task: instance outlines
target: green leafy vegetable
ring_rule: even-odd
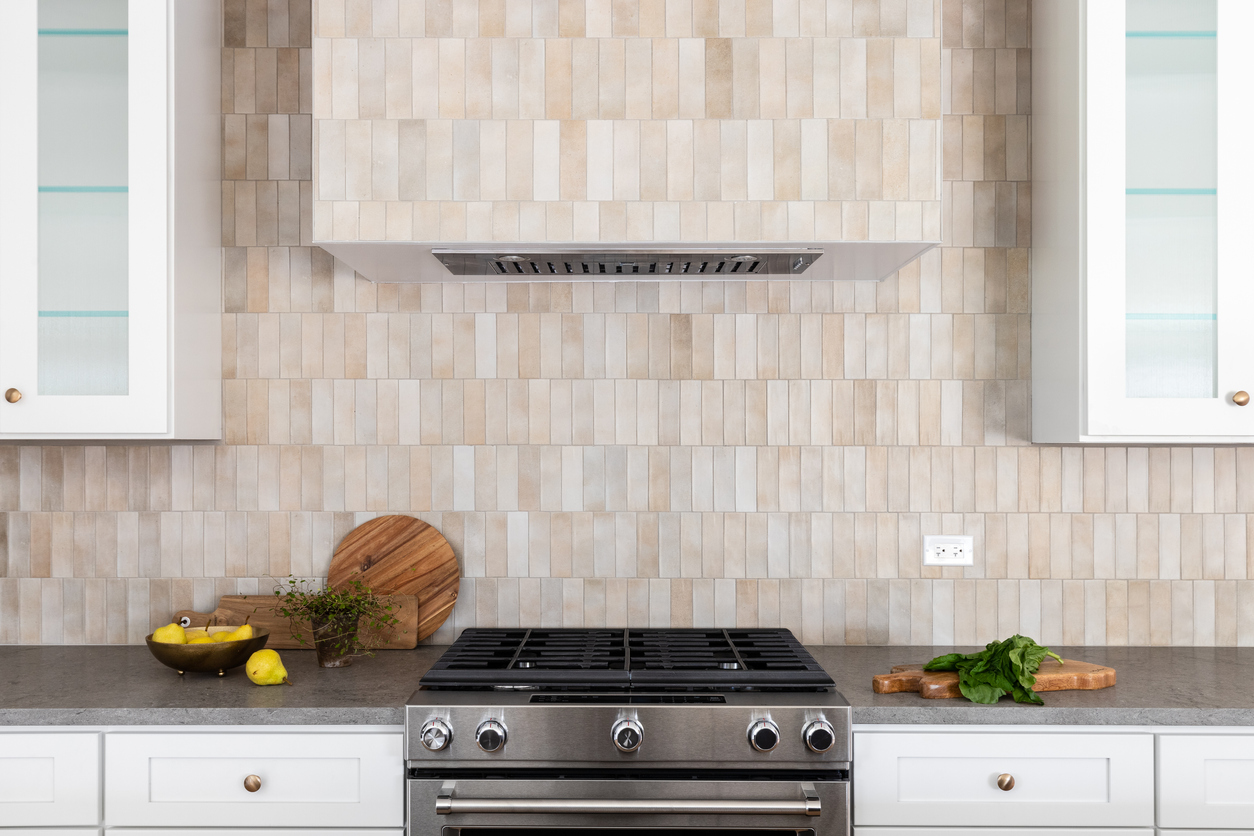
[[[971,701],[984,704],[993,704],[1009,692],[1017,702],[1043,705],[1043,700],[1034,691],[1035,675],[1046,656],[1052,657],[1062,664],[1061,657],[1027,637],[1016,635],[1003,641],[989,643],[983,651],[971,654],[952,653],[937,657],[923,667],[928,671],[958,671],[960,691]]]

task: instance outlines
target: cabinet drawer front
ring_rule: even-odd
[[[1046,828],[1024,827],[995,827],[981,830],[978,836],[1156,836],[1153,828]],[[880,827],[868,828],[854,827],[852,836],[971,836],[971,830],[967,828],[950,828]],[[1177,832],[1161,836],[1200,836],[1202,834]],[[1205,836],[1235,836],[1234,834],[1212,833]]]
[[[1097,826],[1149,826],[1153,824],[1153,735],[1010,733],[923,733],[855,732],[854,814],[857,825],[1020,826],[1027,822],[1039,827]],[[1004,773],[1014,777],[1013,789],[1001,790],[997,778]]]
[[[404,836],[404,828],[380,829],[376,828],[361,829],[321,828],[314,830],[306,828],[253,828],[247,829],[239,828],[223,829],[199,828],[192,830],[177,828],[145,828],[141,829],[121,828],[110,828],[107,832],[108,836]],[[88,834],[54,833],[39,831],[35,836],[94,836],[94,831]],[[5,829],[2,836],[14,836]],[[1122,836],[1117,831],[1110,836]]]
[[[98,825],[100,803],[99,736],[95,734],[17,733],[0,733],[0,822],[7,826]]]
[[[1250,828],[1254,823],[1254,735],[1161,735],[1158,743],[1159,797],[1159,827],[1216,828]]]
[[[235,733],[181,734],[109,733],[105,740],[105,817],[110,826],[348,826],[385,827],[403,825],[403,735],[399,733]],[[252,792],[244,785],[250,775],[260,783]]]

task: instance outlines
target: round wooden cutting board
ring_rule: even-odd
[[[376,593],[416,595],[418,610],[417,637],[420,642],[436,631],[452,610],[457,598],[459,586],[459,568],[452,547],[436,529],[421,520],[406,515],[389,515],[370,520],[351,531],[336,548],[328,573],[327,584],[333,589],[353,580],[359,580]]]

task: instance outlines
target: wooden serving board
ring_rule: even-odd
[[[922,664],[893,666],[891,673],[873,676],[873,692],[879,694],[906,692],[918,692],[924,699],[944,699],[961,697],[958,672],[924,672]],[[1069,690],[1096,690],[1116,685],[1116,672],[1113,668],[1067,659],[1061,664],[1048,656],[1042,663],[1036,675],[1035,692]]]
[[[276,602],[274,595],[253,595],[249,596],[223,596],[213,613],[200,613],[188,610],[176,612],[173,619],[178,624],[186,616],[188,629],[205,627],[207,621],[212,621],[212,626],[240,626],[246,619],[255,627],[269,629],[270,637],[267,647],[274,649],[313,649],[312,630],[308,623],[301,625],[300,631],[308,644],[302,645],[292,638],[289,621],[272,612]],[[387,596],[398,609],[394,613],[401,623],[381,636],[376,649],[413,649],[418,643],[418,605],[413,595],[392,595]]]
[[[370,520],[351,531],[336,548],[328,573],[327,584],[334,589],[356,579],[377,593],[395,593],[417,596],[416,640],[422,640],[434,633],[450,614],[457,599],[460,573],[456,557],[448,541],[434,528],[421,520],[404,515],[387,515]]]

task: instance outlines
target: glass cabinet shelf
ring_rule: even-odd
[[[60,36],[77,37],[115,37],[128,35],[128,29],[91,29],[81,28],[77,29],[63,28],[42,28],[38,30],[38,35],[56,37]]]

